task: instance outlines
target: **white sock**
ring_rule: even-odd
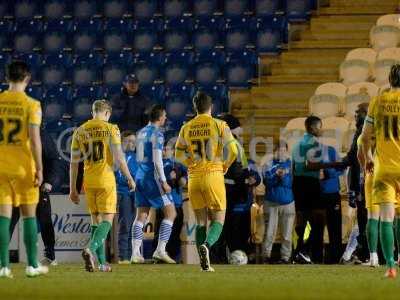
[[[143,229],[144,225],[142,222],[136,221],[135,221],[133,225],[132,234],[132,255],[135,256],[141,256],[141,254],[140,249],[142,245],[143,235]]]
[[[170,237],[172,230],[173,222],[169,220],[165,219],[161,222],[160,229],[158,243],[156,251],[160,253],[165,253],[166,251],[166,245]]]

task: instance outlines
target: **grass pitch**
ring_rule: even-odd
[[[367,267],[357,266],[320,266],[316,265],[306,266],[293,265],[223,266],[215,266],[216,273],[201,273],[198,266],[178,265],[171,266],[165,265],[129,265],[125,266],[113,265],[113,273],[88,273],[83,270],[81,265],[62,265],[52,268],[47,276],[29,279],[24,276],[24,265],[12,265],[14,279],[0,279],[0,299],[26,299],[30,300],[37,299],[75,300],[84,299],[166,299],[200,299],[204,300],[217,299],[350,299],[371,299],[375,300],[386,299],[399,299],[400,289],[400,277],[394,280],[383,279],[384,268],[371,269]]]

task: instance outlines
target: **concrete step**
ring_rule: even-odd
[[[300,101],[304,101],[304,99],[309,99],[310,96],[314,94],[315,90],[319,85],[318,83],[306,83],[288,84],[282,83],[284,84],[271,84],[263,86],[257,87],[253,87],[251,91],[252,103],[256,105],[263,101],[274,102],[276,101],[281,103],[287,101],[297,103]]]
[[[350,50],[356,48],[369,47],[369,41],[365,39],[357,40],[351,40],[339,39],[337,40],[305,40],[297,41],[290,43],[290,49],[346,49]]]
[[[311,18],[310,23],[310,28],[312,31],[317,30],[350,30],[354,29],[359,30],[367,30],[369,31],[371,27],[375,24],[378,17],[377,15],[367,16],[360,15],[358,16],[344,16],[338,15],[340,16],[327,16],[315,17]]]
[[[394,6],[398,4],[398,0],[350,0],[352,1],[346,0],[330,0],[330,5],[331,7],[335,7],[340,6],[338,7],[349,6],[366,6],[364,5],[371,6],[376,6],[385,5]]]
[[[329,65],[334,65],[338,66],[344,59],[349,49],[294,49],[287,52],[283,52],[281,56],[281,60],[284,65],[284,63],[293,64],[301,64],[318,65],[322,64]]]
[[[292,64],[285,63],[281,64],[276,64],[272,65],[272,75],[325,75],[323,74],[330,75],[334,75],[338,76],[339,74],[338,65],[336,64],[326,65],[324,64],[312,65],[311,68],[309,64]]]
[[[319,14],[322,15],[378,15],[395,13],[399,5],[394,4],[384,5],[355,5],[349,0],[348,3],[350,5],[340,6],[336,6],[324,7],[319,9]]]
[[[300,34],[302,40],[324,40],[322,41],[331,40],[351,40],[349,41],[358,40],[367,40],[368,42],[369,36],[369,29],[365,30],[352,29],[346,30],[338,30],[318,29],[313,30],[305,31]]]
[[[261,84],[276,83],[291,83],[295,84],[302,83],[319,83],[321,84],[327,82],[333,81],[337,81],[339,76],[335,75],[306,75],[302,76],[294,75],[276,75],[274,76],[270,76],[262,77],[261,80]]]

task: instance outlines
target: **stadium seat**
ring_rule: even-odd
[[[187,32],[186,32],[182,30],[167,30],[163,35],[163,46],[164,50],[168,52],[184,50],[185,48],[189,46],[189,38]]]
[[[12,50],[12,42],[10,42],[10,36],[6,34],[0,34],[0,51],[3,50],[8,50],[8,51]]]
[[[162,13],[165,18],[177,18],[182,17],[186,12],[187,14],[190,10],[190,1],[180,0],[163,0],[162,9]]]
[[[377,56],[377,60],[390,59],[397,60],[395,61],[400,61],[400,48],[392,47],[394,48],[387,48],[380,51]]]
[[[329,117],[322,120],[322,137],[320,137],[320,140],[323,145],[328,145],[334,147],[339,153],[343,152],[347,143],[346,138],[347,140],[348,133],[350,126],[350,122],[344,118],[340,117]]]
[[[321,118],[337,116],[339,114],[341,105],[341,100],[338,96],[330,94],[321,94],[317,95],[313,95],[310,99],[309,102],[309,108],[310,114],[315,115]]]
[[[397,48],[387,48],[390,49],[386,51],[382,50],[378,54],[377,60],[374,66],[374,73],[375,83],[380,86],[382,86],[388,83],[389,83],[388,78],[390,71],[392,65],[400,63],[400,59],[399,52]]]
[[[44,24],[45,23],[40,20],[34,19],[30,20],[19,20],[14,23],[16,33],[27,32],[25,33],[39,34],[43,32],[44,28]]]
[[[161,66],[164,64],[165,60],[165,56],[164,52],[147,52],[145,53],[136,53],[134,57],[134,61],[137,63],[145,63],[152,64],[156,65]]]
[[[347,88],[344,84],[335,82],[329,82],[331,83],[326,83],[321,85],[316,89],[315,94],[315,95],[319,95],[328,94],[337,96],[340,99],[344,99],[344,98],[346,94]]]
[[[195,31],[192,36],[192,43],[195,50],[199,52],[208,51],[210,51],[214,49],[217,45],[219,40],[218,31],[206,28],[202,28]]]
[[[133,12],[134,19],[148,19],[153,18],[157,11],[157,4],[158,6],[157,0],[138,0],[134,1],[133,6],[134,14]]]
[[[224,15],[229,18],[230,17],[234,17],[243,16],[249,9],[249,1],[247,0],[225,0],[224,3]]]
[[[145,86],[141,87],[141,92],[146,96],[153,102],[156,102],[160,104],[164,104],[165,102],[165,86],[161,84],[155,84],[157,85],[153,85]]]
[[[14,40],[14,51],[18,53],[24,53],[31,52],[38,49],[41,45],[40,34],[36,35],[29,32],[25,32],[23,33],[19,33],[15,35]]]
[[[74,25],[74,29],[76,33],[83,32],[88,32],[92,34],[100,34],[103,32],[104,26],[103,21],[99,19],[84,19],[82,20],[77,20]]]
[[[245,50],[248,45],[250,45],[251,41],[251,37],[248,29],[242,28],[231,28],[226,31],[225,36],[225,47],[226,51],[240,51]]]
[[[45,101],[44,105],[43,106],[43,117],[47,124],[48,123],[57,122],[63,115],[66,111],[66,104],[63,102],[57,99],[49,99],[49,101]]]
[[[44,17],[48,20],[54,20],[61,19],[65,16],[70,15],[72,14],[71,7],[69,1],[63,0],[47,0],[44,4]]]
[[[64,86],[60,87],[59,86],[55,86],[44,91],[43,96],[45,100],[45,102],[56,102],[58,101],[67,105],[71,102],[73,96],[73,92],[72,88],[68,86]]]
[[[207,86],[198,86],[197,89],[203,91],[207,94],[212,97],[213,101],[213,112],[212,110],[213,115],[216,115],[220,113],[227,112],[229,108],[229,104],[228,91],[227,87],[223,84],[215,84],[217,85]]]
[[[225,52],[224,52],[220,50],[213,50],[215,51],[210,51],[196,52],[195,61],[197,64],[207,62],[212,63],[221,67],[225,64],[226,59]]]
[[[133,53],[127,51],[123,51],[121,52],[111,53],[107,53],[107,55],[104,60],[106,64],[110,64],[113,63],[117,64],[122,65],[124,64],[125,66],[130,67],[133,65],[135,59]]]
[[[102,66],[104,62],[104,56],[100,53],[95,52],[91,52],[91,53],[79,55],[76,56],[74,60],[74,65],[88,65],[93,66],[98,68]]]
[[[379,91],[379,87],[375,84],[371,82],[361,82],[352,85],[348,87],[346,96],[356,94],[358,94],[362,92],[364,89],[368,94],[371,99],[372,98],[378,95]]]
[[[375,63],[377,54],[376,51],[370,48],[357,48],[348,52],[345,59],[346,60],[358,59],[367,61],[370,65],[373,65]]]
[[[137,77],[139,81],[140,85],[146,86],[147,85],[153,85],[154,81],[158,79],[159,77],[159,70],[157,66],[157,65],[149,63],[137,63],[139,64],[135,64],[133,68],[133,72]]]
[[[400,14],[387,14],[389,15],[384,15],[378,18],[377,22],[375,23],[379,26],[380,25],[388,25],[395,26],[400,28]]]
[[[98,2],[95,0],[78,0],[73,2],[73,15],[75,19],[79,19],[83,20],[85,19],[89,19],[97,15],[98,15],[99,11],[98,6]]]
[[[113,63],[108,64],[104,65],[103,72],[103,82],[105,85],[116,86],[116,85],[120,86],[123,81],[124,77],[126,76],[127,72],[125,65],[120,65]]]
[[[50,20],[45,22],[44,25],[44,31],[52,31],[62,33],[72,33],[74,30],[75,25],[73,21],[74,20],[66,19],[53,19],[55,20]]]
[[[103,47],[105,51],[109,53],[114,52],[120,52],[125,49],[129,47],[128,36],[126,33],[121,32],[117,30],[112,30],[104,32],[103,39]]]
[[[397,27],[392,25],[376,25],[371,29],[370,34],[370,42],[373,48],[377,51],[383,50],[383,49],[387,48],[396,47],[399,45],[400,41],[400,28]]]
[[[73,38],[73,48],[75,53],[80,54],[84,54],[89,53],[98,48],[100,43],[99,42],[97,37],[95,33],[92,33],[88,31],[84,31],[86,32],[76,32]]]
[[[250,50],[244,50],[246,51],[242,51],[228,52],[226,55],[226,62],[239,62],[244,63],[250,66],[251,66],[251,77],[255,77],[257,73],[258,57],[256,53],[254,51]]]
[[[255,13],[257,17],[270,17],[280,12],[282,13],[280,5],[279,0],[258,0],[256,1],[255,2]]]
[[[216,0],[195,0],[197,1],[193,1],[193,14],[198,17],[209,17],[213,16],[216,11],[217,13],[218,7],[218,1]]]
[[[192,31],[195,23],[191,17],[182,17],[178,18],[173,18],[165,19],[164,22],[163,27],[164,25],[164,31],[173,30],[179,30],[183,31],[188,32]]]
[[[197,84],[202,85],[212,85],[216,83],[216,82],[220,77],[221,72],[219,66],[210,62],[208,62],[198,63],[194,71],[194,79]]]
[[[5,35],[9,35],[9,34],[14,32],[15,28],[14,29],[14,24],[13,20],[5,19],[1,20],[0,21],[0,34]]]
[[[189,102],[193,98],[195,94],[196,88],[193,84],[178,84],[180,85],[171,86],[167,86],[165,93],[166,98],[177,97],[183,99],[187,99]]]
[[[134,31],[133,43],[132,41],[133,48],[135,52],[151,52],[156,45],[157,47],[158,41],[158,37],[156,32],[148,31],[150,30],[148,30],[142,29]]]
[[[57,53],[61,52],[65,49],[70,47],[70,44],[68,38],[68,33],[65,33],[57,31],[46,31],[43,37],[43,48],[44,52],[49,53]]]
[[[301,22],[306,21],[310,18],[311,12],[311,5],[310,0],[286,0],[286,14],[290,22],[296,21],[296,22],[300,21]]]
[[[228,63],[225,69],[225,75],[226,81],[228,86],[233,87],[246,87],[246,89],[249,85],[249,81],[251,80],[252,67],[244,63],[236,61],[237,62],[234,62]]]
[[[10,53],[4,52],[0,52],[0,82],[4,82],[5,80],[5,69],[6,65],[10,63],[12,59],[12,57]]]
[[[74,85],[77,86],[89,86],[93,85],[93,83],[99,80],[99,74],[101,77],[102,71],[102,70],[93,66],[84,64],[83,65],[77,66],[73,69],[72,80]]]
[[[118,86],[103,86],[107,98],[111,100],[110,101],[117,96],[118,96],[122,93],[121,92],[122,85]]]
[[[106,92],[103,86],[88,86],[86,87],[79,87],[74,89],[72,97],[75,99],[85,99],[91,102],[92,102],[99,99],[103,99],[105,96]]]
[[[256,29],[257,27],[256,38],[256,47],[257,51],[261,53],[277,52],[282,48],[282,43],[287,41],[288,35],[288,25],[286,17],[273,17],[271,18],[262,18],[257,20]]]
[[[302,118],[295,118],[290,120],[285,127],[281,134],[280,138],[286,141],[288,145],[289,151],[291,151],[294,144],[302,137],[305,132],[305,122],[306,118],[300,117]]]
[[[40,10],[41,6],[43,5],[39,5],[39,2],[32,0],[17,0],[13,3],[14,5],[14,14],[13,14],[16,19],[33,19],[36,15],[41,15]]]
[[[218,31],[222,31],[225,30],[226,26],[225,18],[221,16],[210,16],[212,17],[206,16],[202,16],[204,17],[198,17],[194,18],[194,23],[193,21],[194,26],[194,30],[196,31],[200,29],[206,29]]]
[[[133,20],[125,18],[117,18],[113,19],[107,19],[104,23],[104,31],[110,31],[115,30],[119,32],[123,32],[126,33],[130,32],[133,29],[135,29]]]
[[[164,73],[164,79],[166,84],[170,85],[174,85],[183,84],[189,77],[190,79],[190,71],[188,67],[184,64],[174,63],[173,64],[169,64],[165,66]]]
[[[68,80],[68,73],[66,69],[63,66],[59,65],[45,65],[42,70],[42,84],[49,87],[52,87],[61,85],[64,81]]]
[[[194,64],[195,56],[194,57],[194,52],[190,51],[186,51],[185,50],[181,51],[176,51],[169,53],[165,53],[164,63],[166,64],[173,63],[184,63],[190,67],[190,66]]]
[[[28,86],[26,90],[26,93],[31,97],[37,100],[42,101],[44,93],[42,86]]]
[[[90,119],[92,116],[91,111],[92,113],[92,101],[91,101],[87,99],[77,99],[74,101],[72,113],[73,119],[73,120],[79,124],[80,124]]]
[[[373,71],[373,67],[375,63],[377,54],[376,51],[370,48],[357,48],[348,52],[346,56],[345,61],[341,64],[340,69],[340,77],[343,81],[344,84],[349,85],[360,82],[368,81],[372,76]]]
[[[152,18],[148,19],[137,19],[133,20],[132,29],[136,30],[141,29],[153,31],[159,31],[163,30],[164,24],[164,20],[160,18]]]
[[[183,99],[178,96],[178,95],[174,95],[170,97],[167,97],[166,102],[166,109],[168,117],[167,126],[170,130],[179,130],[186,118],[186,114],[190,111],[190,101],[187,100],[189,99]]]
[[[371,99],[371,97],[368,93],[366,89],[361,88],[359,92],[358,93],[350,94],[347,95],[344,102],[344,108],[345,118],[350,121],[354,119],[355,111],[356,111],[359,104],[364,103],[369,103]]]
[[[105,0],[107,1],[103,1],[103,15],[107,18],[122,18],[124,15],[132,13],[131,6],[129,2],[125,0]]]
[[[6,1],[1,1],[0,4],[0,18],[9,17],[13,16],[14,12],[12,8],[14,8],[13,7],[10,2]]]
[[[31,75],[32,81],[39,81],[41,76],[40,75],[41,70],[44,62],[43,60],[43,56],[41,54],[37,53],[26,53],[24,54],[16,55],[15,58],[27,62],[31,69]]]

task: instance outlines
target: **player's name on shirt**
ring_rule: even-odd
[[[379,106],[383,113],[400,113],[400,104],[396,103],[393,103],[393,101],[389,101],[391,102],[387,104],[385,103],[381,103]]]
[[[92,139],[99,138],[110,137],[111,135],[111,131],[109,130],[103,130],[103,128],[98,127],[94,127],[92,128],[86,128],[85,127],[84,132],[80,133],[79,134],[80,137],[86,139]]]
[[[207,137],[211,135],[210,124],[208,123],[202,123],[200,124],[194,124],[189,127],[189,133],[188,131],[189,138],[194,137]]]
[[[0,107],[0,115],[24,115],[24,108],[22,107],[2,107],[4,106]],[[4,105],[4,103],[1,103],[1,105]]]

